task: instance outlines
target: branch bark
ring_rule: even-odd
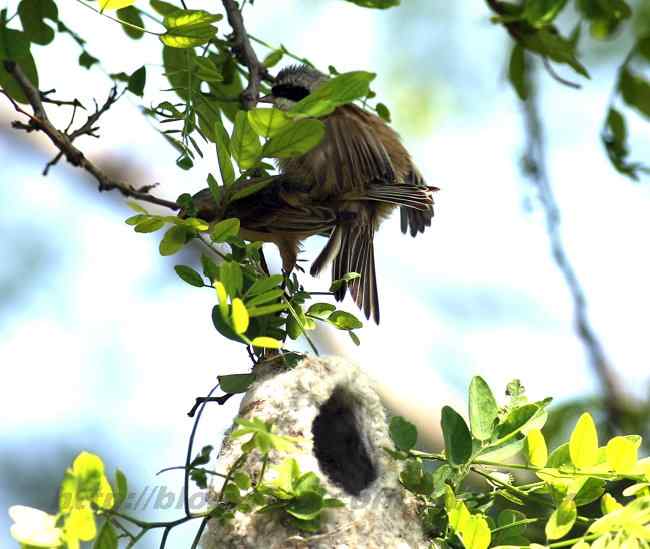
[[[265,67],[259,60],[252,46],[246,30],[244,24],[241,12],[235,0],[221,0],[226,11],[228,21],[233,31],[231,42],[231,50],[238,60],[248,68],[249,73],[248,84],[241,94],[241,99],[243,107],[248,110],[255,106],[258,98],[261,80],[265,79],[272,82],[272,78]]]
[[[89,116],[87,122],[80,128],[70,134],[58,130],[50,121],[43,105],[42,94],[31,82],[16,62],[6,60],[3,67],[11,74],[23,91],[33,111],[32,115],[22,109],[17,103],[10,99],[16,111],[30,119],[28,124],[18,121],[11,123],[14,128],[29,131],[43,131],[69,163],[84,170],[94,177],[98,184],[99,191],[118,190],[125,196],[166,207],[176,211],[181,207],[175,202],[156,197],[148,193],[151,185],[139,189],[110,177],[89,160],[85,156],[81,150],[74,146],[72,141],[80,135],[93,133],[96,129],[94,125],[102,114],[117,100],[114,89],[102,108],[97,108],[95,113]]]
[[[536,190],[545,214],[546,226],[553,258],[564,279],[571,296],[574,308],[574,319],[576,331],[585,348],[591,366],[602,387],[604,395],[604,405],[612,425],[620,426],[622,414],[628,409],[629,401],[620,380],[608,359],[602,345],[589,320],[585,295],[563,243],[560,228],[561,221],[560,212],[549,179],[546,166],[546,152],[543,125],[539,109],[539,100],[532,67],[528,65],[529,95],[524,104],[523,112],[527,143],[524,160],[525,164],[524,169],[526,174]]]

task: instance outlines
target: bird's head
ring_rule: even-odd
[[[260,99],[260,102],[272,103],[278,108],[285,111],[290,110],[297,102],[306,97],[313,91],[329,79],[326,75],[307,65],[294,65],[281,70],[278,74],[271,90],[271,94]]]

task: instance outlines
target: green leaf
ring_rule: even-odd
[[[115,475],[116,492],[115,493],[115,508],[117,508],[127,499],[128,495],[128,483],[126,475],[119,469],[117,469]]]
[[[135,232],[142,233],[148,233],[157,231],[165,225],[165,221],[161,217],[155,216],[146,216],[145,219],[136,224],[134,228]]]
[[[327,81],[306,97],[294,105],[290,111],[290,115],[298,116],[319,117],[330,113],[339,106],[367,96],[369,92],[369,85],[376,75],[372,73],[361,71],[355,71],[339,75]]]
[[[337,328],[341,330],[350,330],[357,329],[363,327],[362,322],[357,319],[354,315],[345,311],[338,310],[334,312],[329,316],[328,321]]]
[[[509,80],[516,92],[519,98],[524,101],[528,98],[529,92],[529,87],[527,71],[527,66],[524,49],[519,43],[515,43],[511,53],[508,71]]]
[[[579,469],[591,467],[597,463],[598,457],[598,438],[595,424],[591,415],[587,413],[583,413],[579,419],[571,435],[569,443],[569,451],[572,463]]]
[[[400,416],[396,416],[391,419],[389,427],[389,433],[393,442],[398,449],[408,451],[415,447],[417,440],[417,427]]]
[[[545,531],[546,537],[550,540],[560,539],[569,533],[573,527],[574,524],[577,517],[577,510],[575,502],[570,499],[565,499],[560,505],[550,516],[545,527]]]
[[[209,257],[202,253],[201,257],[201,261],[203,273],[211,282],[211,283],[218,279],[218,267],[214,261]]]
[[[252,319],[254,317],[265,316],[286,310],[288,307],[288,303],[280,303],[271,305],[256,307],[252,307],[248,309],[249,315]]]
[[[163,256],[167,256],[175,254],[185,245],[188,236],[186,228],[181,225],[175,225],[168,229],[160,243],[159,248],[159,253]]]
[[[513,409],[498,427],[498,435],[499,439],[510,438],[516,434],[523,431],[525,427],[529,426],[540,411],[540,407],[536,404],[527,404],[520,407]]]
[[[377,103],[376,108],[377,115],[381,117],[385,122],[390,123],[391,121],[391,115],[390,111],[386,105],[382,103]]]
[[[340,279],[334,280],[331,284],[329,290],[330,292],[334,292],[338,290],[342,285],[350,281],[361,277],[360,273],[352,272],[348,272]]]
[[[246,111],[239,111],[236,116],[233,131],[230,142],[231,150],[232,155],[238,163],[241,169],[244,170],[251,168],[257,163],[262,149],[257,135],[248,121],[248,117]]]
[[[232,301],[232,324],[235,331],[238,335],[244,334],[248,328],[249,324],[249,315],[245,305],[240,298],[234,298]]]
[[[214,225],[210,234],[211,239],[215,242],[226,242],[228,238],[238,235],[240,228],[240,221],[236,218],[230,218],[223,220]]]
[[[318,318],[322,320],[327,320],[336,309],[334,305],[327,303],[315,303],[310,306],[307,312],[307,315],[312,316]]]
[[[199,79],[192,77],[192,69],[196,55],[193,49],[180,49],[169,47],[163,47],[162,54],[165,74],[171,86],[176,94],[183,99],[187,100],[191,97],[199,94],[201,83]]]
[[[178,276],[184,281],[190,285],[197,287],[201,287],[205,286],[203,279],[200,274],[190,267],[185,265],[176,265],[174,268]]]
[[[243,275],[239,263],[232,261],[224,261],[219,267],[219,279],[223,284],[229,296],[234,297],[240,294],[243,283]]]
[[[257,295],[246,301],[246,306],[251,307],[256,306],[275,301],[279,298],[284,295],[284,291],[280,288],[275,288],[265,293]]]
[[[99,63],[99,60],[84,50],[80,55],[78,61],[81,66],[89,70],[93,65]]]
[[[544,467],[548,459],[548,449],[542,432],[538,429],[532,429],[527,433],[524,446],[527,462],[534,467]]]
[[[277,131],[267,142],[262,149],[262,156],[274,158],[286,158],[300,155],[307,152],[320,143],[325,134],[325,126],[323,122],[313,119],[303,119],[297,121],[293,124]]]
[[[246,374],[235,374],[218,376],[219,385],[222,390],[227,393],[242,393],[247,391],[250,386],[255,380],[255,375],[251,373]]]
[[[286,511],[293,516],[299,519],[306,520],[312,519],[319,515],[323,507],[323,499],[321,495],[313,491],[304,491],[291,501],[291,503],[287,506]]]
[[[128,86],[128,90],[137,96],[142,97],[146,81],[146,69],[144,65],[138,69],[129,77]]]
[[[619,89],[624,100],[629,106],[633,107],[646,117],[650,118],[650,82],[641,76],[633,73],[626,67],[620,72],[619,81]]]
[[[233,475],[233,480],[238,487],[242,490],[248,490],[252,484],[250,476],[244,472],[240,471],[236,471]]]
[[[503,443],[495,446],[490,446],[484,451],[480,453],[482,459],[488,461],[503,462],[521,452],[524,448],[524,440],[520,439],[511,439]]]
[[[271,275],[270,277],[266,277],[257,279],[248,290],[246,293],[247,296],[253,296],[265,293],[268,291],[277,287],[283,282],[284,278],[282,275]]]
[[[30,43],[26,34],[21,32],[6,28],[6,26],[0,25],[0,86],[11,98],[20,103],[29,103],[22,90],[12,75],[6,71],[3,61],[7,60],[16,62],[21,68],[31,83],[38,88],[39,83],[37,71],[33,58],[30,52]]]
[[[585,67],[576,58],[573,44],[565,38],[547,28],[524,34],[520,38],[519,43],[525,48],[545,56],[554,61],[566,64],[570,66],[579,74],[589,78],[589,74]]]
[[[230,326],[227,314],[228,310],[228,306],[226,302],[226,310],[225,315],[221,310],[221,305],[222,301],[220,300],[218,306],[213,307],[212,314],[212,319],[215,329],[223,336],[231,340],[242,344],[242,339],[236,334],[231,326]],[[216,281],[215,286],[223,289],[223,285]]]
[[[475,376],[471,381],[469,391],[469,410],[471,430],[473,435],[477,440],[484,441],[490,439],[494,431],[498,410],[496,401],[488,384],[479,376]]]
[[[142,29],[144,29],[144,22],[140,14],[140,10],[132,6],[130,6],[117,10],[117,16],[119,20],[124,21]],[[121,25],[124,31],[131,39],[139,39],[144,35],[144,31],[140,30],[128,25]]]
[[[41,45],[47,45],[54,39],[55,31],[45,23],[45,18],[54,22],[58,22],[58,10],[54,0],[22,0],[18,6],[18,14],[26,37],[32,42]]]
[[[211,58],[197,57],[194,60],[194,73],[196,77],[205,82],[222,82],[223,77]]]
[[[168,31],[160,36],[161,41],[167,46],[175,48],[192,48],[204,44],[210,40],[216,35],[217,28],[210,24],[221,19],[221,15],[211,14],[203,10],[179,10],[170,13],[165,16],[163,20],[163,24]]]
[[[280,62],[284,54],[284,49],[278,49],[273,51],[266,56],[263,61],[263,65],[268,68],[275,66],[276,64]]]
[[[544,26],[550,24],[565,6],[568,0],[528,0],[525,5],[523,16],[532,26]]]
[[[181,8],[170,3],[160,0],[150,0],[150,3],[153,9],[159,14],[165,16],[177,11],[181,10]]]
[[[252,340],[251,344],[256,347],[274,349],[282,349],[282,342],[270,337],[260,336],[262,337],[257,337]]]
[[[257,108],[250,110],[247,114],[249,123],[254,131],[261,137],[267,138],[272,137],[288,126],[292,125],[292,120],[285,112],[275,108]]]
[[[456,466],[463,465],[469,461],[472,451],[472,441],[470,432],[463,418],[454,410],[448,406],[444,406],[441,415],[441,423],[447,458],[450,464]]]
[[[347,0],[347,1],[362,7],[378,9],[387,9],[393,7],[399,6],[402,0]]]
[[[231,185],[235,179],[235,174],[231,159],[231,148],[230,139],[223,125],[220,114],[215,121],[213,129],[214,133],[218,162],[222,179],[224,185]]]
[[[106,520],[101,528],[93,546],[93,549],[118,549],[118,538],[116,533],[110,521]]]

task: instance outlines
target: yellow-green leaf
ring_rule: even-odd
[[[548,457],[548,452],[545,440],[541,430],[537,429],[532,429],[527,433],[525,441],[525,452],[528,463],[536,467],[545,467]]]
[[[267,138],[272,137],[280,131],[292,123],[292,119],[284,112],[275,108],[256,108],[248,111],[248,120],[252,128],[259,136]]]
[[[249,324],[249,315],[245,305],[242,300],[238,298],[234,298],[232,302],[232,314],[233,328],[237,334],[241,334],[245,333],[248,328]]]
[[[65,520],[65,527],[66,535],[69,537],[77,538],[83,541],[89,541],[95,538],[97,533],[94,515],[92,509],[89,507],[83,507],[72,510]]]
[[[579,419],[570,437],[569,448],[572,463],[578,468],[589,468],[596,464],[598,456],[598,437],[594,421],[590,414],[584,413]]]
[[[228,298],[226,290],[224,284],[219,281],[215,281],[214,285],[217,295],[219,306],[220,311],[223,318],[227,320],[228,312]]]
[[[565,499],[560,505],[550,516],[545,528],[546,537],[550,540],[555,540],[563,537],[571,531],[577,517],[577,510],[575,502],[570,499]]]
[[[624,474],[631,473],[635,467],[638,457],[638,442],[622,436],[616,436],[607,443],[606,450],[606,456],[607,462],[610,468],[617,473]]]
[[[99,3],[100,11],[121,9],[133,5],[135,2],[135,0],[100,0]]]
[[[605,493],[601,499],[601,510],[604,516],[605,515],[619,509],[623,508],[623,505],[618,502],[615,498],[608,493]]]
[[[216,33],[217,28],[210,24],[219,20],[223,16],[211,14],[203,10],[181,10],[179,9],[169,14],[164,17],[163,24],[166,28],[167,32],[160,36],[161,41],[167,46],[175,48],[191,48],[208,42]]]
[[[257,347],[273,349],[280,349],[283,343],[274,338],[264,336],[260,336],[253,339],[251,343],[253,346]]]

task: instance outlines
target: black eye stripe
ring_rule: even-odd
[[[272,87],[272,92],[273,96],[280,98],[285,98],[296,102],[308,96],[310,92],[305,88],[301,86],[296,86],[288,84],[280,84]]]

